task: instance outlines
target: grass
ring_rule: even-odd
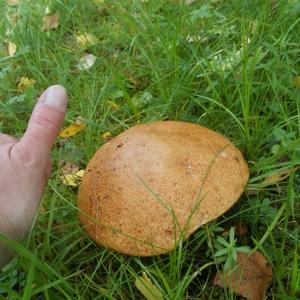
[[[252,1],[238,0],[216,1],[195,1],[191,6],[180,0],[118,1],[90,1],[68,0],[38,1],[25,0],[14,6],[9,6],[2,0],[0,4],[0,35],[3,42],[0,47],[0,131],[19,137],[24,131],[36,97],[49,85],[59,83],[66,87],[70,96],[66,124],[73,123],[78,116],[82,117],[87,126],[84,131],[64,142],[58,139],[52,154],[54,167],[39,215],[25,244],[6,241],[19,255],[0,273],[0,299],[116,299],[138,299],[142,297],[134,284],[136,277],[145,272],[167,299],[239,299],[233,292],[213,286],[213,277],[224,265],[214,257],[218,237],[226,230],[241,221],[248,224],[248,233],[243,236],[236,236],[238,245],[259,249],[269,261],[274,271],[274,279],[266,299],[298,299],[300,290],[299,236],[300,206],[300,175],[299,170],[276,184],[266,186],[261,182],[272,173],[282,169],[291,169],[300,164],[300,89],[293,85],[293,78],[299,74],[300,60],[299,34],[300,30],[300,7],[298,1]],[[243,152],[249,164],[251,174],[249,183],[238,204],[223,216],[198,230],[185,242],[170,254],[149,258],[129,257],[99,247],[85,235],[78,222],[76,204],[77,190],[63,185],[60,181],[59,160],[65,160],[84,168],[98,147],[104,143],[103,133],[109,132],[114,136],[137,123],[164,119],[189,121],[211,128],[231,139]],[[46,5],[52,13],[60,12],[60,24],[57,29],[45,32],[41,31]],[[93,53],[97,58],[95,65],[87,71],[79,71],[76,66],[83,53]],[[76,45],[77,32],[95,34],[98,42],[83,49]],[[29,87],[21,94],[15,86],[22,75],[36,80],[34,87]],[[7,40],[14,42],[18,49],[15,56],[8,57],[6,47]],[[19,17],[16,24],[12,21],[17,13]]]

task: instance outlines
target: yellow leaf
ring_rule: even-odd
[[[85,47],[90,46],[96,44],[98,40],[97,41],[97,37],[90,33],[87,33],[77,34],[76,39],[77,43],[80,48],[87,48]]]
[[[15,55],[17,48],[17,47],[13,42],[9,41],[8,42],[7,48],[9,56],[11,57]]]
[[[17,91],[21,93],[22,93],[26,90],[28,86],[34,86],[34,85],[36,81],[36,80],[28,78],[29,77],[23,76],[22,76],[18,84],[17,85]]]
[[[120,108],[120,105],[119,105],[112,101],[107,101],[108,105],[109,103],[111,107],[116,110]]]
[[[111,136],[111,133],[110,132],[106,132],[101,135],[101,136],[104,140],[108,140]]]
[[[292,169],[290,169],[290,168],[278,170],[271,174],[265,177],[264,182],[263,180],[262,185],[266,186],[269,185],[274,185],[285,179],[290,176],[290,174],[297,170],[300,167],[296,167]]]
[[[59,135],[61,138],[70,137],[75,135],[81,131],[86,127],[86,125],[82,123],[74,123],[76,124],[72,124],[62,130],[59,134]]]
[[[300,76],[297,76],[293,78],[293,86],[297,88],[300,88]]]
[[[148,277],[144,271],[141,277],[140,275],[137,279],[136,278],[135,284],[137,288],[143,295],[147,300],[163,300],[163,296],[159,289],[154,285]]]
[[[63,184],[69,186],[76,187],[80,185],[82,178],[84,174],[84,170],[80,170],[74,173],[66,174],[60,177],[62,181]]]
[[[59,13],[57,13],[53,15],[47,15],[43,17],[43,24],[42,31],[47,31],[51,29],[55,29],[58,28],[59,24],[59,20],[60,16]]]

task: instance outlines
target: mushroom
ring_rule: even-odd
[[[239,198],[244,189],[249,177],[248,167],[241,153],[228,139],[209,129],[195,124],[173,121],[158,121],[153,123],[137,125],[132,127],[100,147],[87,166],[78,195],[79,218],[88,234],[99,244],[119,252],[136,256],[148,256],[162,254],[173,250],[180,240],[185,240],[202,225],[215,219],[228,210]]]

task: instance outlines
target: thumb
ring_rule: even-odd
[[[63,123],[67,105],[67,94],[65,88],[59,85],[53,85],[46,90],[39,99],[30,118],[27,129],[17,146],[22,148],[26,151],[30,151],[34,157],[40,160],[48,160],[50,152],[59,130]]]

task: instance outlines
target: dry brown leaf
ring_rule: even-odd
[[[12,43],[14,42],[8,41],[7,50],[10,57],[14,56],[16,52],[17,48],[16,44]]]
[[[97,57],[92,54],[86,54],[82,57],[81,57],[77,66],[79,70],[87,70],[91,68],[94,64],[96,60]]]
[[[29,86],[34,86],[34,85],[36,81],[36,80],[28,78],[29,77],[24,76],[23,75],[17,85],[17,90],[19,93],[23,93],[27,88]]]
[[[42,31],[47,31],[53,29],[57,29],[59,25],[59,20],[60,16],[59,13],[57,13],[53,15],[47,15],[43,17],[43,22]]]
[[[267,176],[262,183],[263,186],[274,185],[285,179],[290,176],[293,172],[297,170],[300,167],[293,167],[295,168],[291,169],[290,168],[278,170],[273,173],[272,174]]]
[[[65,128],[59,133],[59,137],[63,138],[68,137],[74,136],[75,135],[81,131],[86,127],[86,125],[82,123],[80,124],[74,123]]]
[[[128,79],[134,86],[135,87],[137,88],[141,86],[142,84],[141,80],[132,76],[129,75]]]
[[[98,41],[98,39],[93,34],[89,33],[80,33],[76,36],[76,40],[79,47],[84,49],[85,48],[92,45],[96,44]]]
[[[214,283],[219,286],[223,288],[228,288],[232,289],[235,293],[250,300],[263,300],[266,294],[266,292],[272,281],[273,273],[272,269],[265,257],[258,251],[255,251],[252,255],[248,256],[250,255],[238,251],[237,258],[237,267],[231,272],[226,274],[220,273],[215,276]]]
[[[59,163],[60,167],[61,166],[60,168],[62,175],[66,175],[72,173],[77,173],[75,172],[79,171],[79,167],[76,165],[69,162],[61,161]]]
[[[234,225],[235,231],[238,236],[243,236],[247,234],[248,232],[248,227],[247,223],[240,220],[241,221],[239,221],[235,224]]]
[[[144,271],[141,277],[140,275],[137,279],[136,278],[135,284],[138,289],[143,295],[147,300],[163,300],[163,296],[159,289],[154,285],[148,277]]]

